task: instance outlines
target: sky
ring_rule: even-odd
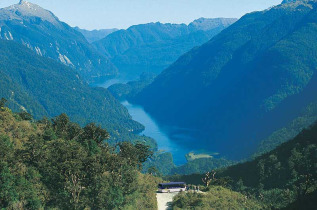
[[[210,18],[224,17],[235,18],[239,18],[245,14],[250,12],[263,10],[282,2],[282,0],[28,0],[31,2],[51,11],[61,20],[72,26],[78,26],[82,28],[90,30],[95,29],[107,29],[114,28],[125,29],[132,25],[152,22],[171,23],[189,23],[201,17]],[[19,2],[19,0],[0,0],[0,8],[2,8]]]

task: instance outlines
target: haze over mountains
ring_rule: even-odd
[[[136,97],[135,101],[142,105],[157,119],[164,123],[199,130],[196,136],[201,144],[230,158],[241,158],[246,157],[254,151],[258,143],[275,131],[287,125],[294,119],[300,116],[301,111],[317,102],[316,89],[317,49],[316,1],[295,1],[297,2],[286,3],[261,12],[256,12],[248,14],[202,46],[192,50],[184,55],[157,77],[154,82],[147,87]],[[316,115],[312,114],[312,118],[316,119]]]
[[[76,69],[87,81],[92,81],[97,77],[113,75],[117,74],[117,69],[106,56],[99,53],[87,42],[83,35],[65,23],[61,22],[54,14],[34,4],[22,0],[19,4],[16,4],[6,8],[0,9],[0,38],[6,40],[12,40],[22,44],[36,52],[38,55],[54,59],[66,65]]]
[[[110,29],[92,30],[92,31],[79,28],[80,27],[75,27],[76,30],[80,32],[84,35],[88,42],[92,43],[93,42],[98,41],[104,38],[110,34],[116,31],[118,31],[118,29]]]
[[[204,43],[224,29],[236,21],[236,19],[225,18],[209,19],[203,18],[196,20],[188,25],[184,24],[173,24],[151,23],[132,26],[126,30],[119,30],[94,43],[93,44],[100,52],[109,57],[114,64],[118,67],[120,75],[121,74],[127,75],[136,79],[143,72],[159,73],[165,68],[176,60],[181,55],[191,49]]]

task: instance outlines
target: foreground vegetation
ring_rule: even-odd
[[[232,209],[262,209],[263,205],[259,202],[254,199],[250,199],[242,194],[225,188],[220,186],[216,186],[210,188],[207,192],[203,193],[181,193],[174,198],[173,209]]]
[[[0,104],[0,208],[9,209],[109,209],[157,209],[155,194],[156,184],[159,180],[150,175],[141,174],[142,163],[152,154],[148,146],[139,143],[133,144],[127,142],[119,143],[115,146],[110,146],[103,141],[110,137],[108,132],[95,124],[89,124],[82,128],[77,124],[70,121],[67,115],[63,114],[51,120],[45,119],[38,121],[33,121],[30,114],[24,112],[20,113],[14,113],[4,106],[4,99]]]

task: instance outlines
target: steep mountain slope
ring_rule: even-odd
[[[200,175],[196,174],[184,176],[177,176],[167,177],[169,180],[184,181],[189,184],[203,184],[202,180],[209,180],[211,185],[220,185],[233,190],[244,194],[248,198],[256,198],[264,205],[263,209],[315,209],[317,201],[316,199],[317,187],[317,165],[315,164],[317,160],[317,123],[315,122],[309,128],[304,130],[293,139],[279,146],[275,149],[254,159],[254,160],[242,163],[225,168],[216,170],[211,172],[208,179],[205,173]],[[216,175],[213,178],[212,174]]]
[[[241,158],[251,154],[259,142],[278,129],[285,126],[299,115],[302,109],[317,101],[316,89],[317,49],[316,1],[298,1],[294,3],[283,4],[264,11],[248,14],[204,45],[191,51],[183,56],[156,78],[154,82],[142,91],[135,100],[160,121],[174,125],[198,129],[197,137],[202,145],[231,158]],[[287,103],[293,97],[300,99]]]
[[[92,31],[79,28],[80,27],[77,27],[73,28],[83,34],[85,38],[86,38],[88,42],[92,43],[93,42],[98,41],[104,38],[110,34],[116,31],[118,31],[118,29],[110,29],[92,30]]]
[[[8,41],[0,40],[0,98],[3,97],[9,100],[8,106],[17,111],[26,111],[30,113],[37,119],[45,116],[50,117],[54,117],[62,113],[67,113],[72,120],[83,125],[93,121],[107,128],[111,133],[113,138],[125,138],[129,141],[129,135],[132,135],[132,130],[142,130],[143,126],[132,120],[128,112],[106,89],[98,88],[92,88],[82,81],[76,71],[51,59],[41,57],[25,47],[12,41]]]
[[[133,26],[125,30],[120,30],[111,34],[98,42],[93,43],[100,52],[110,57],[112,61],[118,68],[120,73],[123,74],[133,75],[137,78],[140,73],[145,72],[159,73],[165,68],[173,62],[181,55],[196,46],[198,46],[206,42],[212,37],[237,20],[235,19],[207,19],[201,18],[188,25],[182,24],[172,24],[152,23]]]
[[[52,13],[34,4],[22,0],[20,3],[6,8],[0,9],[0,39],[11,40],[21,43],[34,51],[39,55],[56,60],[66,65],[77,69],[84,78],[90,81],[97,77],[112,75],[116,74],[117,69],[106,56],[100,54],[89,44],[82,34],[61,21]]]
[[[317,159],[317,125],[315,122],[311,127],[303,131],[293,139],[281,145],[275,149],[251,161],[235,165],[218,171],[218,176],[223,177],[229,176],[233,179],[233,183],[237,183],[241,178],[245,186],[250,187],[258,187],[260,183],[264,185],[264,189],[285,188],[289,187],[293,184],[299,187],[305,187],[298,184],[300,183],[309,184],[313,191],[317,189],[317,183],[315,179],[317,176],[317,165],[315,164]],[[309,179],[310,183],[304,183],[306,178]]]

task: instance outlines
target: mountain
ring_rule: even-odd
[[[251,161],[235,165],[218,171],[218,177],[231,177],[233,185],[241,179],[245,187],[256,188],[262,184],[264,190],[275,189],[286,189],[295,190],[298,197],[304,196],[317,190],[317,184],[316,180],[317,176],[317,167],[315,163],[317,159],[317,124],[315,121],[309,128],[302,131],[293,139],[281,145],[275,149],[267,153],[262,155]]]
[[[92,31],[79,28],[80,27],[78,27],[73,28],[81,33],[82,33],[89,43],[91,43],[97,41],[98,41],[104,38],[110,34],[116,31],[118,31],[118,29],[110,29],[92,30]]]
[[[135,97],[134,101],[144,106],[147,111],[159,121],[170,125],[193,129],[197,131],[193,135],[201,146],[229,158],[238,159],[245,158],[252,154],[261,141],[276,131],[286,126],[293,120],[299,117],[303,111],[313,104],[317,104],[317,73],[317,26],[316,22],[317,14],[317,6],[315,1],[298,1],[294,3],[282,4],[261,12],[254,12],[246,15],[202,46],[194,49],[180,57],[177,61],[164,71],[148,86]],[[309,117],[317,119],[316,114]]]
[[[6,8],[0,9],[0,38],[6,40],[12,40],[26,46],[34,51],[41,56],[51,58],[73,68],[77,69],[80,74],[88,81],[92,81],[97,77],[115,75],[117,71],[116,67],[111,62],[107,57],[97,52],[87,41],[80,32],[77,31],[65,23],[61,22],[54,14],[34,4],[22,0],[19,4],[16,4]]]
[[[101,40],[93,43],[98,50],[105,55],[111,58],[111,60],[118,68],[120,73],[130,76],[135,76],[135,80],[143,72],[159,73],[165,68],[175,61],[179,56],[193,48],[206,42],[212,37],[237,20],[224,18],[214,19],[207,19],[201,18],[188,25],[182,24],[172,24],[152,23],[132,26],[126,30],[120,30],[113,33]]]
[[[108,90],[101,88],[92,88],[82,81],[80,75],[75,70],[50,59],[39,56],[34,52],[23,46],[12,41],[8,41],[0,40],[0,98],[6,98],[8,101],[8,106],[15,111],[26,111],[33,115],[36,119],[40,119],[45,116],[50,117],[54,117],[63,113],[69,115],[70,119],[83,126],[91,122],[95,122],[108,129],[111,135],[111,141],[132,141],[137,140],[150,142],[148,138],[136,136],[133,131],[141,131],[144,127],[140,124],[132,120],[126,108],[121,105],[110,93]]]

